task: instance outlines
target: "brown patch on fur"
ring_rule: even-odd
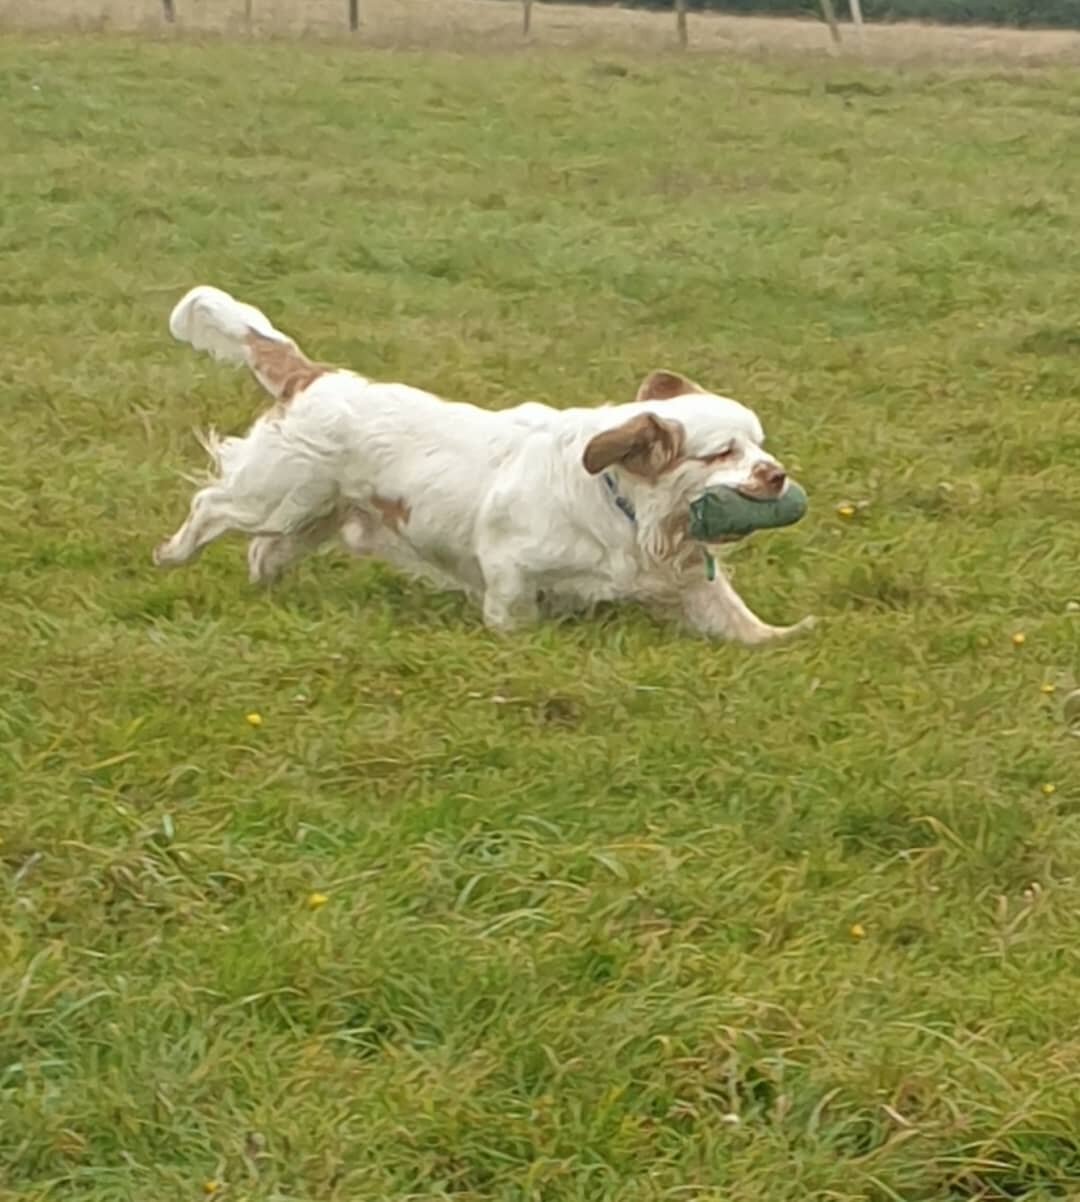
[[[787,478],[784,468],[780,464],[759,463],[752,469],[750,482],[739,489],[746,496],[762,499],[774,499],[780,496]]]
[[[384,524],[395,533],[400,533],[409,520],[411,513],[410,507],[401,499],[389,500],[375,495],[371,500],[370,504],[379,514]]]
[[[636,395],[636,401],[641,402],[653,400],[666,400],[693,393],[705,393],[705,389],[678,373],[661,369],[652,372],[641,384]]]
[[[246,339],[250,366],[260,383],[278,400],[286,403],[332,369],[326,365],[313,362],[293,343],[273,339],[251,332]]]
[[[646,413],[631,418],[619,426],[595,435],[585,447],[582,463],[590,474],[595,475],[616,463],[632,473],[650,479],[655,479],[679,460],[685,441],[685,432],[681,423]]]
[[[684,509],[671,514],[660,524],[659,557],[663,560],[671,560],[687,541],[689,536],[689,511]]]

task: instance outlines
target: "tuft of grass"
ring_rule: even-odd
[[[0,303],[4,319],[0,494],[0,785],[0,1162],[11,1197],[109,1202],[138,1198],[615,1200],[1067,1199],[1080,1189],[1080,1057],[1076,1005],[1080,776],[1059,706],[1078,669],[1076,308],[1076,74],[964,75],[637,57],[388,55],[317,45],[7,40],[0,44]],[[148,552],[188,504],[181,473],[201,466],[192,425],[240,429],[262,403],[247,380],[169,343],[164,321],[180,292],[205,279],[258,303],[315,354],[493,406],[527,398],[565,405],[627,399],[646,370],[666,363],[754,405],[812,495],[803,526],[754,541],[732,556],[741,590],[771,620],[822,615],[820,634],[762,655],[689,640],[630,611],[496,639],[466,606],[369,565],[321,557],[265,598],[248,590],[239,545],[220,545],[184,573],[156,575]]]

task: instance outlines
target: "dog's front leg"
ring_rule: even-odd
[[[816,622],[812,615],[791,626],[774,626],[764,622],[754,614],[738,594],[722,571],[718,571],[717,578],[692,587],[684,596],[684,618],[693,629],[706,636],[738,642],[746,646],[754,646],[795,635],[813,628]]]
[[[483,618],[486,626],[503,633],[508,633],[522,626],[536,622],[539,616],[539,607],[536,588],[522,571],[515,564],[502,561],[483,565],[484,588],[483,601]]]

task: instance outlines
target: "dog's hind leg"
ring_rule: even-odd
[[[154,562],[160,567],[177,567],[192,561],[204,547],[230,531],[253,536],[295,536],[309,528],[337,509],[337,490],[332,476],[318,456],[309,456],[281,443],[279,434],[265,428],[241,440],[229,440],[227,454],[219,458],[223,478],[200,490],[193,499],[188,517],[181,527],[154,550]]]
[[[175,533],[156,547],[152,558],[158,567],[178,567],[190,562],[210,543],[230,532],[262,537],[304,538],[303,532],[324,517],[311,496],[286,495],[277,497],[236,495],[227,485],[217,484],[200,490],[193,499],[187,519]],[[333,495],[327,499],[333,505]]]
[[[251,541],[248,548],[249,578],[252,584],[265,585],[273,584],[296,562],[317,550],[341,530],[342,514],[336,509],[313,521],[305,527],[290,534],[267,534],[258,536]]]
[[[199,491],[193,498],[187,519],[172,536],[158,544],[153,553],[153,561],[157,567],[179,567],[195,559],[205,546],[231,530],[241,530],[251,525],[256,516],[254,511],[239,504],[225,485],[213,485]]]

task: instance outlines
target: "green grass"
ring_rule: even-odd
[[[1080,771],[1059,707],[1080,655],[1078,547],[1080,78],[1075,73],[949,74],[699,59],[374,54],[314,45],[8,39],[0,43],[0,403],[0,695],[3,897],[0,956],[0,1190],[18,1199],[167,1200],[216,1195],[231,1200],[491,1199],[554,1202],[1067,1199],[1080,1192]],[[773,622],[818,613],[825,625],[805,641],[756,654],[690,640],[631,611],[497,639],[465,603],[335,556],[312,561],[267,599],[247,587],[241,546],[223,543],[186,572],[157,575],[149,551],[182,518],[200,459],[192,425],[240,429],[263,404],[251,382],[170,342],[164,321],[183,289],[208,280],[261,305],[315,355],[494,406],[527,399],[566,405],[628,399],[646,370],[666,364],[749,402],[812,494],[809,519],[734,554],[739,589]]]

